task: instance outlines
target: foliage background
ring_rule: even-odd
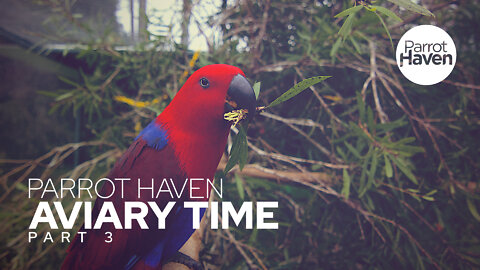
[[[197,54],[187,50],[188,44],[175,44],[167,27],[164,35],[143,34],[143,39],[129,50],[118,50],[116,45],[127,44],[125,37],[108,27],[98,28],[103,22],[85,20],[75,14],[76,3],[45,0],[34,3],[52,11],[44,27],[58,27],[49,40],[75,42],[76,48],[62,53],[61,59],[78,63],[72,70],[59,72],[48,89],[37,89],[35,96],[26,98],[29,103],[13,104],[8,98],[1,103],[2,150],[0,188],[0,265],[5,269],[58,269],[67,246],[57,241],[53,244],[28,244],[26,231],[39,199],[25,200],[28,176],[57,179],[61,177],[98,179],[106,174],[139,131],[166,106],[191,71],[206,64],[225,63],[241,67],[252,81],[261,81],[260,104],[267,104],[299,81],[316,75],[330,75],[334,77],[308,89],[292,99],[261,114],[248,128],[248,161],[243,171],[235,168],[226,176],[224,199],[238,205],[243,201],[269,200],[280,201],[275,216],[280,230],[244,230],[241,226],[223,230],[202,230],[204,247],[200,260],[209,269],[391,269],[471,269],[480,267],[479,160],[479,51],[480,32],[478,32],[480,5],[472,1],[421,1],[435,16],[422,15],[426,11],[401,8],[408,0],[376,1],[374,5],[381,6],[398,15],[402,22],[387,12],[360,10],[347,19],[334,16],[353,6],[352,1],[246,1],[224,2],[221,12],[209,18],[208,23],[221,27],[223,33],[222,42],[209,44],[208,51]],[[446,81],[433,86],[420,86],[411,83],[400,74],[395,61],[389,34],[395,44],[405,31],[418,24],[434,24],[446,30],[456,42],[458,56],[456,67]],[[34,117],[31,123],[13,121],[23,107],[40,102],[51,111],[48,117],[43,113]],[[62,128],[31,130],[35,123],[49,117],[57,120]],[[59,136],[45,143],[35,143],[25,137],[32,133],[40,136]],[[193,9],[201,8],[202,2],[183,1]],[[73,199],[65,198],[64,203],[72,206]]]

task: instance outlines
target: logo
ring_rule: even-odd
[[[396,54],[397,65],[404,76],[412,82],[421,85],[434,85],[446,79],[452,71],[456,62],[456,48],[454,42],[447,32],[438,27],[430,25],[421,25],[411,29],[404,34],[397,45]]]

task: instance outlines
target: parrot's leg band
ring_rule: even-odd
[[[189,256],[179,251],[163,263],[164,264],[170,263],[170,262],[183,264],[191,269],[196,270],[204,270],[203,265],[199,262],[195,260]]]

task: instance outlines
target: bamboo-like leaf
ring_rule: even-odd
[[[68,79],[68,78],[63,76],[59,76],[58,78],[59,80],[64,82],[70,85],[74,86],[78,88],[79,88],[83,87],[81,85],[77,83],[72,80]]]
[[[392,155],[392,159],[393,161],[397,166],[413,183],[418,185],[418,182],[416,178],[413,174],[410,169],[406,166],[401,158],[393,157]]]
[[[338,34],[344,38],[350,33],[352,28],[353,24],[354,15],[353,14],[348,16],[343,24],[340,29],[338,33]]]
[[[349,39],[354,47],[357,53],[362,54],[362,51],[359,45],[353,36],[354,35],[350,35],[349,38]]]
[[[409,0],[388,0],[388,1],[406,9],[412,11],[426,16],[430,16],[434,17],[434,14],[432,13],[427,9]]]
[[[391,148],[399,151],[396,152],[406,156],[411,156],[416,153],[421,153],[425,152],[424,148],[418,146],[404,145],[399,145]]]
[[[336,18],[344,17],[357,12],[364,7],[362,5],[358,5],[353,7],[352,7],[345,10],[334,16]]]
[[[375,178],[374,178],[377,168],[378,160],[377,155],[374,151],[372,158],[372,161],[370,167],[370,169],[368,175],[368,183],[370,187],[371,185],[371,184],[375,183]]]
[[[344,142],[346,146],[353,155],[354,153],[354,156],[360,159],[361,159],[361,156],[357,149],[355,149],[352,145],[347,142]]]
[[[368,205],[368,210],[370,211],[374,211],[375,209],[375,203],[374,205],[373,201],[369,195],[367,195],[366,197],[365,195],[366,203],[367,207]]]
[[[20,182],[21,183],[16,184],[16,189],[17,189],[24,192],[28,192],[28,187],[24,184]]]
[[[239,130],[238,134],[234,138],[230,154],[229,159],[224,170],[225,175],[226,174],[238,163],[240,168],[240,170],[242,170],[246,162],[248,155],[248,148],[245,130],[244,130],[242,126],[239,126]]]
[[[346,200],[347,198],[348,200],[350,191],[351,180],[350,176],[347,170],[348,169],[343,169],[343,185],[342,189],[341,194],[345,196]]]
[[[377,124],[376,127],[378,130],[382,130],[383,132],[387,132],[399,127],[404,126],[408,123],[405,120],[404,122],[402,118],[400,119],[398,119],[392,122],[382,123]]]
[[[57,97],[58,95],[58,93],[47,91],[38,90],[37,92],[36,90],[36,93],[42,95],[50,97]]]
[[[374,14],[378,17],[386,32],[389,38],[393,51],[395,51],[393,41],[390,33],[387,26],[386,25],[384,21],[380,15],[379,16],[377,12],[374,12]]]
[[[386,154],[384,154],[385,169],[386,175],[389,179],[390,178],[393,176],[393,172],[391,163]]]
[[[365,120],[365,103],[364,103],[360,92],[357,92],[357,97],[356,95],[357,100],[357,104],[359,112],[359,116],[360,122],[364,122]]]
[[[388,9],[381,6],[373,6],[372,4],[371,8],[374,8],[379,12],[399,22],[400,22],[404,21],[399,17],[392,11]]]
[[[244,189],[242,179],[240,179],[240,177],[236,172],[235,174],[235,179],[237,190],[239,194],[239,196],[243,201],[244,199]]]
[[[367,107],[367,126],[370,131],[372,131],[376,130],[376,125],[374,119],[374,115],[372,110],[371,107]],[[363,129],[362,132],[363,134]]]
[[[248,241],[251,244],[255,244],[257,241],[258,230],[256,226],[254,226],[254,227]]]
[[[214,178],[218,184],[218,180],[219,182],[221,178],[222,179],[226,178],[226,177],[223,171],[217,171],[214,176]]]
[[[359,182],[359,193],[358,197],[360,198],[363,197],[363,196],[367,190],[367,186],[368,186],[365,182],[367,174],[367,164],[368,160],[367,157],[362,165],[362,170]]]
[[[288,100],[297,95],[309,87],[326,79],[332,77],[330,76],[318,76],[310,78],[309,78],[302,81],[295,85],[267,106],[267,108],[269,108],[279,104]]]
[[[331,50],[330,53],[330,58],[331,56],[333,63],[335,58],[335,56],[339,48],[342,43],[342,39],[340,36],[333,45]]]
[[[253,89],[255,94],[256,99],[258,99],[258,98],[260,91],[261,86],[261,82],[257,82],[253,85]]]
[[[415,137],[406,137],[404,138],[403,138],[393,143],[396,145],[401,144],[406,144],[411,143],[417,140],[416,139]]]
[[[337,152],[341,157],[341,158],[345,160],[347,159],[347,155],[345,153],[338,145],[336,148]]]
[[[477,210],[475,205],[471,199],[469,198],[467,198],[467,204],[470,211],[470,212],[475,219],[480,222],[480,215]]]
[[[240,138],[240,144],[239,163],[239,167],[240,171],[243,170],[248,158],[248,146],[245,129],[242,126],[238,129],[242,131],[242,134]]]
[[[74,91],[69,91],[71,92],[67,92],[63,94],[62,94],[55,98],[55,101],[59,101],[72,97],[74,95]]]

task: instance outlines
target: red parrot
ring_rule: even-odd
[[[106,178],[130,178],[130,181],[124,181],[124,198],[120,192],[120,181],[115,181],[115,194],[107,199],[97,198],[92,211],[92,219],[94,223],[104,203],[108,201],[114,204],[120,220],[124,220],[124,202],[129,201],[154,201],[162,210],[172,199],[168,193],[163,193],[157,198],[148,190],[143,190],[138,199],[138,178],[142,179],[141,186],[152,182],[144,180],[156,179],[153,183],[155,192],[159,189],[163,178],[172,179],[177,187],[182,187],[186,178],[194,178],[213,179],[217,167],[225,147],[231,124],[223,119],[224,113],[236,109],[246,109],[253,115],[256,108],[256,99],[253,89],[239,68],[223,64],[204,66],[192,74],[167,107],[142,131],[123,155]],[[61,269],[161,269],[162,264],[178,252],[194,231],[192,227],[192,209],[184,208],[182,203],[177,202],[166,218],[165,229],[158,229],[157,219],[150,209],[145,219],[149,229],[140,229],[139,223],[133,222],[133,229],[116,229],[112,223],[104,223],[101,229],[79,229],[86,232],[82,243],[78,234],[71,243]],[[112,185],[104,185],[100,194],[111,194]],[[184,195],[179,201],[192,200],[186,184]],[[204,185],[197,185],[202,188],[195,194],[206,194],[211,187]],[[105,232],[111,232],[112,243],[105,242]]]

